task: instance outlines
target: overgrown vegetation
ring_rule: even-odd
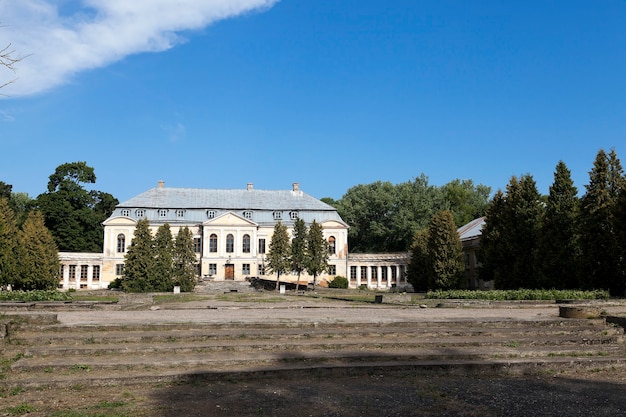
[[[349,282],[347,278],[342,276],[336,276],[333,280],[329,282],[328,287],[330,288],[347,289],[349,284]]]
[[[70,294],[53,290],[34,290],[32,291],[0,291],[0,301],[18,301],[22,302],[43,301],[68,301],[72,300],[72,296]]]
[[[589,291],[573,290],[559,290],[553,289],[549,290],[537,289],[520,289],[518,290],[496,290],[484,291],[462,290],[444,290],[430,291],[426,294],[426,298],[431,299],[470,299],[500,301],[527,300],[604,300],[609,299],[609,292],[604,290],[593,290]]]

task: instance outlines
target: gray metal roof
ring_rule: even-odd
[[[475,238],[481,236],[482,232],[482,228],[484,227],[485,223],[485,218],[481,217],[473,220],[465,225],[458,228],[457,231],[459,234],[461,242],[462,241]]]
[[[261,210],[301,210],[324,211],[337,211],[333,207],[301,191],[284,190],[211,189],[156,187],[140,194],[118,205],[117,208],[147,208],[210,209],[236,210],[240,209]]]

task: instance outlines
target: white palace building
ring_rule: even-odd
[[[244,281],[253,277],[276,279],[266,271],[265,259],[276,223],[281,220],[291,234],[295,219],[302,218],[309,227],[314,220],[322,226],[324,235],[329,245],[329,271],[318,277],[318,282],[329,282],[336,276],[343,276],[349,279],[350,287],[357,288],[361,286],[380,290],[407,287],[406,272],[410,257],[410,253],[386,254],[348,254],[348,226],[341,218],[335,208],[301,191],[298,183],[294,183],[291,190],[256,190],[251,183],[244,189],[211,189],[169,188],[160,180],[158,185],[118,205],[112,214],[104,223],[104,242],[103,253],[73,253],[61,252],[59,256],[62,266],[62,278],[59,288],[90,289],[107,288],[110,282],[123,275],[126,252],[132,240],[137,221],[143,218],[148,218],[153,235],[160,226],[168,222],[174,237],[185,225],[193,234],[198,266],[198,277],[202,279]],[[296,275],[280,277],[285,281],[297,281]],[[303,273],[299,280],[312,282],[313,278]]]

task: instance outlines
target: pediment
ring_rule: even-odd
[[[129,217],[123,216],[119,216],[115,217],[112,217],[104,221],[103,224],[105,226],[136,226],[137,222],[137,221]]]
[[[257,223],[254,222],[239,215],[232,212],[229,212],[213,219],[208,220],[203,223],[204,226],[239,226],[237,227],[246,226],[252,226],[256,227]]]
[[[327,220],[329,221],[325,221],[321,222],[322,227],[325,229],[347,229],[348,225],[342,222],[334,220]]]

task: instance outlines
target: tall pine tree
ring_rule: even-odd
[[[486,211],[485,219],[480,242],[480,249],[477,254],[482,266],[479,270],[479,275],[482,280],[487,281],[494,281],[494,286],[498,288],[503,288],[506,281],[506,269],[510,260],[508,254],[508,250],[505,246],[502,236],[505,235],[506,219],[507,215],[506,210],[506,201],[505,194],[500,190],[498,190],[489,204]]]
[[[539,285],[544,288],[573,289],[578,287],[578,278],[580,253],[576,225],[578,210],[578,192],[571,178],[571,173],[564,162],[560,161],[557,165],[554,175],[554,181],[550,188],[540,234],[539,253]]]
[[[40,211],[36,210],[29,213],[18,234],[17,277],[14,281],[13,288],[19,290],[51,290],[58,286],[60,279],[59,273],[60,269],[60,263],[58,257],[58,250],[53,237],[49,230],[45,227],[43,215]]]
[[[299,289],[299,285],[301,273],[306,270],[306,264],[308,256],[307,249],[307,239],[308,231],[305,222],[299,217],[294,223],[293,236],[291,244],[291,268],[297,275],[296,291]]]
[[[281,274],[285,274],[291,270],[290,249],[290,242],[287,227],[278,221],[275,225],[272,237],[269,245],[269,249],[267,255],[267,266],[270,273],[277,273],[276,290],[280,289],[279,288]]]
[[[614,216],[616,212],[617,203],[620,190],[624,188],[624,180],[622,167],[614,151],[607,155],[604,150],[600,148],[590,172],[590,181],[586,188],[586,193],[581,199],[581,208],[579,221],[580,239],[582,254],[582,273],[581,286],[588,289],[597,288],[609,289],[612,295],[624,295],[624,274],[621,258],[621,246],[616,233]]]
[[[328,270],[329,250],[328,242],[326,240],[323,235],[323,229],[321,225],[314,220],[313,221],[309,229],[306,248],[308,256],[308,260],[306,266],[306,270],[308,274],[313,276],[313,286],[317,285],[317,277],[322,273]]]
[[[182,227],[177,234],[174,245],[174,254],[173,258],[174,266],[174,283],[184,292],[193,292],[197,281],[196,276],[196,263],[197,261],[193,246],[193,236],[188,227]]]
[[[10,208],[8,199],[0,196],[0,289],[8,285],[13,285],[17,277],[16,273],[17,247],[17,234],[18,230],[16,221],[13,210]]]
[[[169,224],[165,223],[158,228],[153,240],[154,248],[154,266],[150,276],[152,291],[161,292],[168,292],[172,291],[174,284],[173,278],[174,266],[173,259],[174,243]]]
[[[122,287],[125,291],[132,292],[147,292],[152,291],[150,276],[154,268],[153,249],[153,240],[149,225],[148,219],[140,219],[137,223],[135,230],[134,236],[125,257],[124,274],[122,281]]]
[[[429,288],[430,264],[428,249],[429,229],[426,228],[416,232],[411,249],[411,259],[407,273],[408,274],[407,278],[416,292],[426,292]]]
[[[459,288],[463,274],[464,267],[463,260],[463,253],[460,238],[457,232],[452,214],[448,209],[435,214],[432,218],[429,227],[427,245],[429,264],[429,288],[436,289],[450,289]]]

